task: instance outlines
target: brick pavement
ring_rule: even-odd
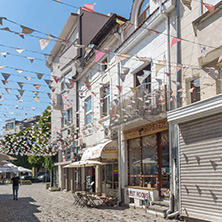
[[[47,190],[45,184],[33,184],[31,185],[24,185],[19,188],[19,200],[17,201],[12,199],[12,189],[11,185],[0,185],[0,222],[69,222],[106,222],[110,221],[121,222],[130,222],[134,221],[139,222],[163,222],[167,220],[157,218],[144,212],[144,210],[137,210],[121,208],[104,209],[90,208],[83,208],[76,206],[72,205],[73,199],[71,193],[63,192],[51,192]]]

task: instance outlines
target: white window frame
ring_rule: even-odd
[[[85,101],[85,125],[90,125],[88,124],[92,123],[92,96],[90,96],[86,98]],[[87,103],[88,99],[89,100],[91,101],[91,109],[87,111],[86,109],[88,104]],[[87,116],[90,115],[91,115],[91,118],[88,123],[87,120]]]

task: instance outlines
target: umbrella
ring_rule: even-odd
[[[31,174],[32,170],[19,166],[18,168],[18,172],[30,172]]]
[[[2,153],[0,153],[0,161],[5,160],[15,160],[17,159],[13,157]]]
[[[142,160],[143,165],[152,166],[154,166],[158,163],[154,160],[151,160],[151,158],[146,158]],[[139,161],[136,161],[132,164],[136,165],[140,165],[141,163],[140,159]]]
[[[102,163],[98,161],[85,160],[87,161],[82,161],[74,162],[70,164],[65,166],[64,168],[74,168],[83,167],[87,167],[99,165],[104,165],[107,163]]]

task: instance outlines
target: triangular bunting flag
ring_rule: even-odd
[[[222,59],[222,54],[221,54],[218,59],[218,63],[220,63]]]
[[[21,96],[22,95],[16,95],[17,99],[20,100]],[[17,107],[16,107],[17,109],[19,108]]]
[[[138,55],[134,56],[140,61],[146,63],[147,63],[151,61],[151,58],[145,57],[139,57]]]
[[[46,54],[44,54],[46,61],[50,64],[51,64],[53,59],[52,55]]]
[[[41,50],[45,49],[48,45],[50,41],[50,39],[40,38],[39,36],[39,39]]]
[[[6,88],[4,89],[8,92],[6,93],[10,93],[12,89],[10,88]]]
[[[124,75],[127,75],[129,73],[130,69],[131,68],[123,67],[122,66],[122,71]]]
[[[21,82],[17,82],[17,83],[20,87],[22,89],[25,83]]]
[[[173,38],[171,43],[171,47],[175,44],[181,41],[181,39],[174,37]]]
[[[37,75],[38,79],[41,79],[42,78],[44,74],[38,73],[34,73]]]
[[[1,54],[3,57],[7,57],[5,56],[9,53],[5,52],[0,52],[0,56]]]
[[[182,3],[191,10],[192,8],[191,9],[191,4],[192,0],[182,0]]]
[[[38,90],[39,89],[41,85],[35,84],[32,85]]]
[[[12,31],[7,27],[3,28],[0,29],[0,30],[7,31],[11,32],[9,31]]]
[[[130,87],[131,91],[135,94],[134,95],[136,94],[136,88],[134,87]]]
[[[25,70],[16,69],[16,71],[19,73],[21,73]]]
[[[140,84],[141,85],[142,85],[144,80],[152,73],[148,72],[146,73],[144,73],[143,76],[137,76],[138,80]]]
[[[124,73],[120,73],[119,76],[123,83],[125,81],[126,75]]]
[[[114,99],[114,101],[117,107],[118,103],[119,105],[119,100],[118,99]]]
[[[13,32],[18,35],[23,39],[24,39],[24,35],[25,34],[21,33]]]
[[[116,86],[119,90],[121,93],[122,89],[122,86],[116,85]]]
[[[97,63],[106,53],[102,52],[98,50],[95,50],[96,58],[95,62]]]
[[[24,90],[19,89],[18,92],[19,92],[21,96],[23,96]]]
[[[125,21],[119,20],[121,19],[116,18],[116,23],[117,23],[122,26],[123,25],[125,24]]]
[[[26,77],[24,78],[28,81],[32,78],[30,77],[24,76]]]
[[[40,93],[37,91],[32,91],[36,96]]]
[[[50,86],[52,82],[52,80],[50,80],[44,79],[44,80],[48,86]]]
[[[85,84],[88,89],[90,89],[91,85],[91,82],[85,81],[84,82]]]
[[[32,57],[25,57],[30,60],[31,63],[34,63],[32,62],[36,59]]]
[[[51,93],[47,93],[47,94],[49,98],[50,100],[51,98]]]
[[[8,82],[7,80],[1,80],[4,85],[6,86]]]
[[[85,4],[82,8],[82,9],[90,12],[94,12],[94,7],[95,3],[93,4]]]
[[[49,33],[48,36],[49,39],[51,40],[57,37],[55,37],[55,36]]]
[[[16,51],[20,54],[25,50],[23,49],[15,48]]]
[[[156,76],[162,68],[166,66],[163,64],[156,64]]]
[[[3,25],[3,21],[2,23],[3,19],[6,19],[4,17],[0,17],[0,25]]]
[[[70,89],[70,83],[65,83],[68,89]]]
[[[70,83],[70,87],[73,87],[74,85],[75,80],[73,79],[68,79]]]
[[[59,78],[55,76],[52,76],[54,79],[57,84],[59,82]]]
[[[10,76],[11,74],[6,73],[2,73],[2,75],[6,81]]]
[[[215,6],[210,4],[204,3],[202,4],[207,8],[210,13],[214,12],[215,7],[213,7]]]
[[[22,29],[22,34],[30,34],[34,32],[34,30],[24,26],[20,25],[20,26]]]

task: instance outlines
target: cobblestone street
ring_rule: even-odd
[[[0,185],[0,221],[3,222],[62,222],[70,221],[87,222],[97,221],[95,222],[114,221],[122,221],[130,222],[134,221],[143,222],[161,222],[166,221],[160,218],[157,218],[144,212],[143,210],[137,210],[121,208],[100,209],[92,208],[83,208],[76,206],[72,205],[73,201],[72,193],[62,192],[51,192],[47,190],[45,184],[40,184],[24,185],[19,188],[19,197],[18,201],[13,200],[12,195],[12,189],[11,185]]]

